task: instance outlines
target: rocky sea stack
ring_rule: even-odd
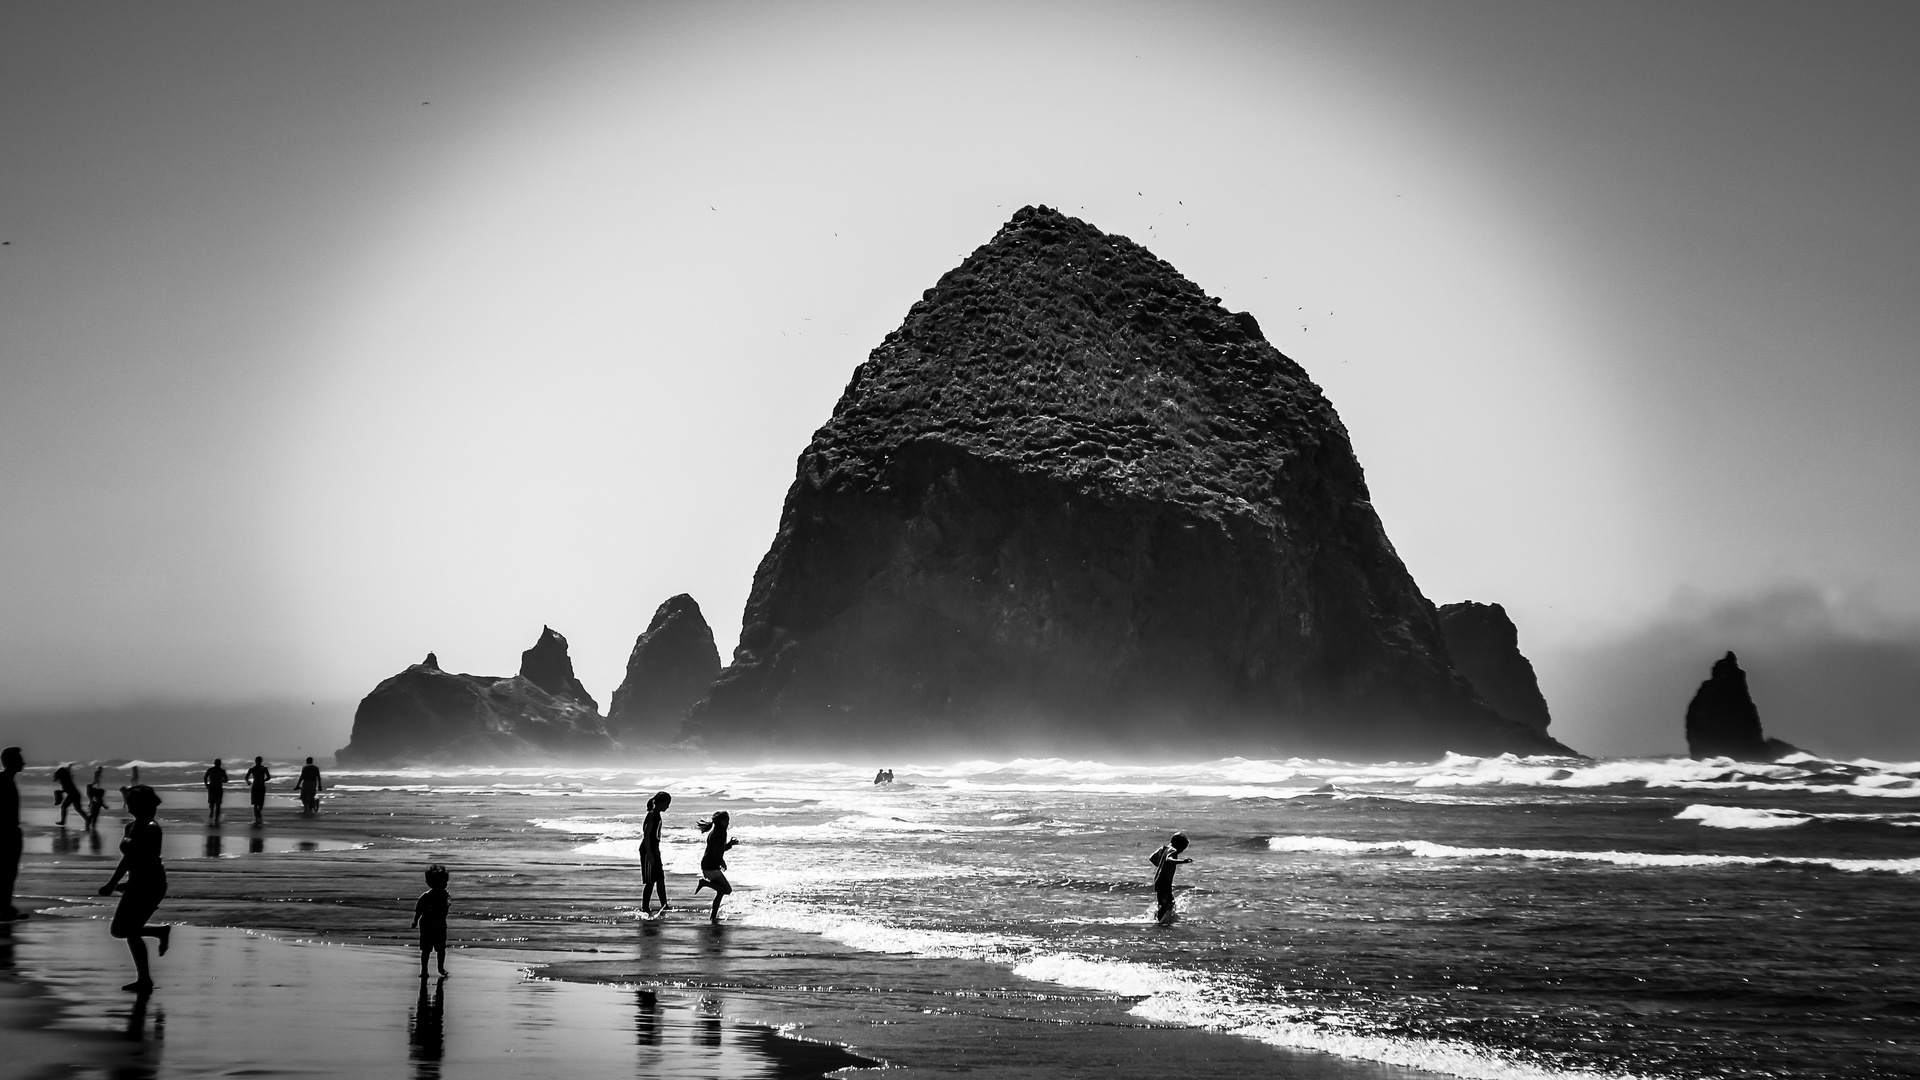
[[[1781,740],[1765,738],[1757,708],[1751,698],[1745,673],[1731,650],[1713,665],[1709,678],[1702,683],[1686,710],[1685,727],[1690,756],[1696,758],[1724,757],[1746,761],[1772,760],[1799,752],[1798,748]]]
[[[776,536],[755,577],[735,658],[684,727],[711,747],[769,754],[797,748],[924,747],[970,752],[1335,754],[1372,759],[1459,752],[1568,752],[1541,731],[1498,715],[1449,664],[1434,608],[1414,583],[1382,530],[1343,424],[1308,375],[1266,341],[1252,315],[1231,312],[1142,247],[1046,207],[1027,207],[934,287],[854,373],[831,418],[801,455]]]
[[[510,678],[443,672],[434,654],[380,683],[357,707],[349,745],[336,753],[341,765],[427,759],[511,762],[543,757],[602,755],[616,749],[590,697],[574,678],[564,639],[548,629],[524,656],[521,673]],[[560,687],[560,693],[546,689],[548,683]]]
[[[1518,631],[1502,606],[1469,601],[1441,606],[1438,610],[1440,627],[1455,669],[1467,678],[1482,698],[1502,716],[1544,733],[1550,724],[1549,707],[1539,688],[1535,670],[1518,646]]]
[[[622,684],[614,694],[608,712],[608,728],[616,737],[626,743],[658,743],[673,740],[692,706],[704,698],[722,668],[713,634],[697,603],[690,595],[678,594],[662,603],[633,647]]]

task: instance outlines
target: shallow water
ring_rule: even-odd
[[[724,807],[734,818],[731,917],[752,926],[802,932],[869,952],[987,962],[1024,978],[1102,992],[1143,1020],[1203,1026],[1266,1042],[1466,1076],[1886,1077],[1920,1070],[1920,765],[1798,759],[1782,763],[1451,758],[1434,765],[1379,766],[1234,760],[1147,768],[1058,761],[977,762],[937,767],[902,762],[750,768],[334,771],[322,818],[275,827],[296,838],[311,825],[361,849],[210,862],[195,903],[240,925],[277,925],[399,942],[425,861],[453,867],[456,941],[588,950],[630,944],[643,799],[658,787],[675,792],[665,854],[682,904],[701,850],[692,820]],[[1149,853],[1176,827],[1192,838],[1174,926],[1152,924]],[[196,765],[142,771],[190,799]],[[883,763],[899,777],[890,787],[869,783]]]

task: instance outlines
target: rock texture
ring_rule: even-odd
[[[1501,605],[1469,601],[1441,606],[1438,610],[1440,628],[1454,666],[1473,686],[1483,699],[1503,716],[1544,734],[1550,723],[1550,713],[1529,659],[1519,650],[1517,629]]]
[[[1709,678],[1702,683],[1688,706],[1685,719],[1685,727],[1690,756],[1697,758],[1722,757],[1751,761],[1773,760],[1800,751],[1789,743],[1764,737],[1757,708],[1751,699],[1746,676],[1732,651],[1713,665]]]
[[[635,642],[621,686],[614,693],[608,713],[608,729],[623,742],[665,742],[675,738],[691,707],[706,697],[710,686],[722,668],[712,632],[694,598],[680,593],[658,606],[645,632]]]
[[[523,652],[520,675],[553,696],[570,699],[597,712],[597,703],[576,677],[570,658],[566,639],[549,627],[543,627],[542,634],[532,648]]]
[[[567,694],[555,695],[524,673],[509,678],[449,673],[442,670],[432,652],[425,660],[381,682],[358,706],[349,745],[336,753],[342,765],[427,759],[470,762],[510,762],[542,757],[596,755],[616,749],[592,703]],[[550,635],[559,642],[559,658],[570,677],[571,669],[563,640],[549,630],[527,655],[550,660],[551,645],[542,651]]]
[[[1140,246],[1044,207],[1025,209],[925,295],[854,373],[831,418],[801,455],[776,536],[756,575],[734,660],[684,727],[710,747],[770,754],[794,747],[932,746],[986,754],[1033,748],[1095,753],[1330,753],[1375,758],[1462,752],[1567,752],[1540,731],[1498,716],[1450,666],[1435,615],[1385,537],[1342,422],[1306,373],[1265,341],[1253,316],[1231,312]]]

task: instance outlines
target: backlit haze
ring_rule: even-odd
[[[1676,752],[1686,700],[1721,651],[1739,650],[1770,734],[1833,755],[1920,758],[1920,483],[1920,155],[1912,121],[1920,8],[1855,4],[681,5],[420,3],[9,5],[0,21],[0,714],[0,740],[55,739],[47,713],[169,703],[181,755],[246,750],[190,719],[200,705],[263,715],[311,719],[307,753],[343,745],[354,700],[431,649],[448,669],[508,675],[546,623],[568,636],[582,680],[604,705],[655,605],[682,590],[699,600],[726,654],[799,453],[859,363],[925,290],[1025,203],[1046,203],[1142,243],[1262,328],[1325,388],[1351,433],[1388,533],[1429,598],[1504,603],[1541,675],[1558,738],[1588,753]],[[131,754],[60,727],[61,753]]]

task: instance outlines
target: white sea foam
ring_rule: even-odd
[[[1794,865],[1819,866],[1850,872],[1920,873],[1920,858],[1896,859],[1858,859],[1838,858],[1559,850],[1494,847],[1482,848],[1460,847],[1421,840],[1361,842],[1332,837],[1308,836],[1275,836],[1268,840],[1269,850],[1281,852],[1313,852],[1352,854],[1397,852],[1419,858],[1515,858],[1535,860],[1593,862],[1632,867],[1668,868],[1681,867]]]
[[[1477,1080],[1559,1080],[1570,1077],[1637,1080],[1630,1075],[1539,1067],[1457,1042],[1364,1033],[1356,1020],[1319,1010],[1313,1012],[1250,1000],[1249,987],[1227,974],[1206,975],[1138,962],[1050,951],[1036,940],[1013,936],[896,927],[877,921],[764,902],[752,905],[742,918],[749,923],[813,933],[862,950],[934,958],[961,958],[1003,964],[1020,977],[1137,1000],[1130,1013],[1160,1023],[1218,1031],[1286,1047],[1322,1051],[1357,1060],[1421,1069]]]
[[[1706,827],[1726,829],[1776,829],[1800,826],[1816,819],[1810,815],[1787,810],[1696,804],[1686,807],[1675,815],[1675,820],[1696,820]]]

